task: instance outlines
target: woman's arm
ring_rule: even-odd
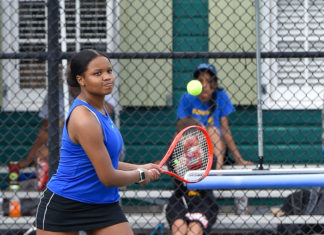
[[[150,163],[141,165],[129,163],[124,162],[120,161],[119,160],[119,165],[118,169],[121,170],[127,171],[134,170],[138,169],[138,168],[150,170],[151,169],[155,169],[159,171],[160,169],[158,165],[156,164]]]
[[[223,140],[221,139],[221,135],[219,130],[217,127],[213,126],[209,126],[207,129],[207,131],[209,135],[213,145],[213,152],[215,155],[217,159],[216,168],[216,170],[218,170],[222,169],[224,161],[225,150],[225,146]]]
[[[80,144],[88,156],[93,165],[100,180],[105,185],[111,187],[117,187],[126,186],[138,182],[140,179],[139,171],[134,168],[127,171],[114,169],[108,152],[104,143],[101,125],[93,114],[86,108],[82,106],[78,106],[71,113],[68,124],[68,131],[71,139],[75,144]],[[143,168],[146,178],[143,184],[146,184],[153,180],[157,179],[160,173],[156,171],[150,171],[144,168]]]
[[[236,146],[233,136],[232,136],[230,128],[228,122],[228,117],[226,116],[224,116],[220,118],[221,129],[223,133],[223,135],[224,141],[226,145],[231,153],[234,159],[238,165],[253,165],[253,162],[248,161],[244,160]]]
[[[48,139],[48,134],[47,130],[48,122],[46,119],[43,119],[41,126],[37,134],[37,136],[25,160],[19,162],[19,166],[20,168],[24,168],[27,167],[33,163],[35,159],[34,159],[37,154],[37,152],[41,150],[47,143]]]

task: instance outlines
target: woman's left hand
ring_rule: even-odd
[[[241,158],[238,162],[237,160],[237,165],[254,165],[254,163],[253,162],[242,159]]]
[[[161,170],[159,166],[156,164],[152,163],[148,163],[148,164],[141,165],[140,168],[143,168],[149,170],[153,169],[157,169],[159,172]]]

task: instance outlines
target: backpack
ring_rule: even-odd
[[[284,201],[283,206],[282,204],[281,210],[287,215],[324,215],[324,188],[318,187],[314,187],[309,189],[303,189],[296,191],[288,196]],[[317,233],[324,234],[324,225],[320,224],[308,224],[282,224],[278,225],[277,230],[278,234],[310,234]]]

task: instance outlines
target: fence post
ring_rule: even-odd
[[[55,171],[57,167],[59,156],[59,130],[60,132],[59,123],[59,61],[60,57],[59,38],[59,0],[48,0],[48,9],[47,7],[48,15],[48,52],[47,56],[48,64],[48,130],[49,152],[49,164],[50,168],[49,173],[50,178]]]
[[[255,0],[255,14],[256,36],[256,50],[257,80],[257,114],[258,136],[258,158],[259,162],[258,166],[261,171],[263,168],[264,155],[263,146],[263,121],[262,106],[261,80],[261,64],[260,35],[260,22],[259,15],[260,13],[259,0]]]

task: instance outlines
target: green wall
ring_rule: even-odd
[[[172,4],[168,1],[145,0],[145,7],[142,1],[138,0],[129,1],[127,0],[120,0],[120,41],[119,50],[122,52],[168,52],[172,51]],[[118,75],[120,84],[119,89],[121,106],[162,106],[171,105],[172,89],[172,59],[121,59],[119,65],[120,74]],[[139,8],[136,6],[144,6]]]
[[[221,1],[217,1],[209,0],[209,26],[209,51],[214,52],[256,52],[255,21],[255,11],[254,2],[249,0],[243,0],[239,1],[235,0]],[[220,85],[228,90],[230,98],[235,105],[257,105],[256,78],[256,63],[255,59],[210,59],[209,62],[215,65],[217,70],[219,67],[219,81]]]
[[[41,120],[38,116],[38,112],[0,112],[0,164],[7,166],[10,160],[20,160],[25,159],[27,153],[31,147],[35,138],[41,123]]]

